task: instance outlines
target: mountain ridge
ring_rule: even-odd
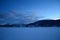
[[[24,27],[22,26],[29,27],[33,27],[31,26],[38,27],[52,27],[57,26],[55,27],[60,27],[60,19],[56,20],[48,19],[42,19],[44,20],[39,20],[35,22],[27,24],[7,24],[1,25],[0,23],[0,27]]]
[[[44,20],[40,20],[33,23],[28,24],[25,26],[43,26],[41,27],[46,26],[52,26],[50,27],[55,26],[60,26],[60,19],[56,20],[51,20],[53,19],[49,20],[45,19]]]

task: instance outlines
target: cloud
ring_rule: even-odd
[[[38,20],[38,16],[37,18],[36,16],[33,12],[29,11],[24,12],[20,13],[19,13],[14,10],[10,10],[9,12],[5,13],[1,14],[3,13],[0,13],[1,17],[0,15],[0,24],[4,24],[8,23],[10,24],[14,24],[17,23],[15,24],[21,23],[19,24],[26,23],[30,23]]]

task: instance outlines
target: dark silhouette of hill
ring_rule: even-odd
[[[60,27],[60,19],[56,20],[49,20],[45,19],[47,20],[40,20],[33,23],[27,24],[8,24],[0,25],[0,27],[24,27],[22,26],[29,27],[33,27],[31,26],[38,27],[56,27],[54,26],[59,27]]]
[[[27,27],[30,26],[35,26],[46,27],[52,27],[57,26],[55,27],[60,27],[60,19],[56,20],[40,20],[33,23],[28,24],[26,25]]]

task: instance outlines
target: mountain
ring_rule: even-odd
[[[28,24],[26,25],[27,27],[30,26],[35,26],[46,27],[54,27],[55,26],[60,27],[60,19],[56,20],[49,20],[45,19],[47,20],[40,20],[33,23]]]
[[[28,24],[7,24],[1,25],[0,23],[0,27],[33,27],[31,26],[36,27],[60,27],[60,19],[56,20],[50,20],[52,19],[47,20],[49,19],[43,19],[45,20],[41,20]]]

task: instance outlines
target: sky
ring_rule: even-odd
[[[11,24],[16,23],[29,23],[43,19],[55,19],[55,20],[60,18],[60,0],[0,0],[0,24],[4,24],[9,23]]]

